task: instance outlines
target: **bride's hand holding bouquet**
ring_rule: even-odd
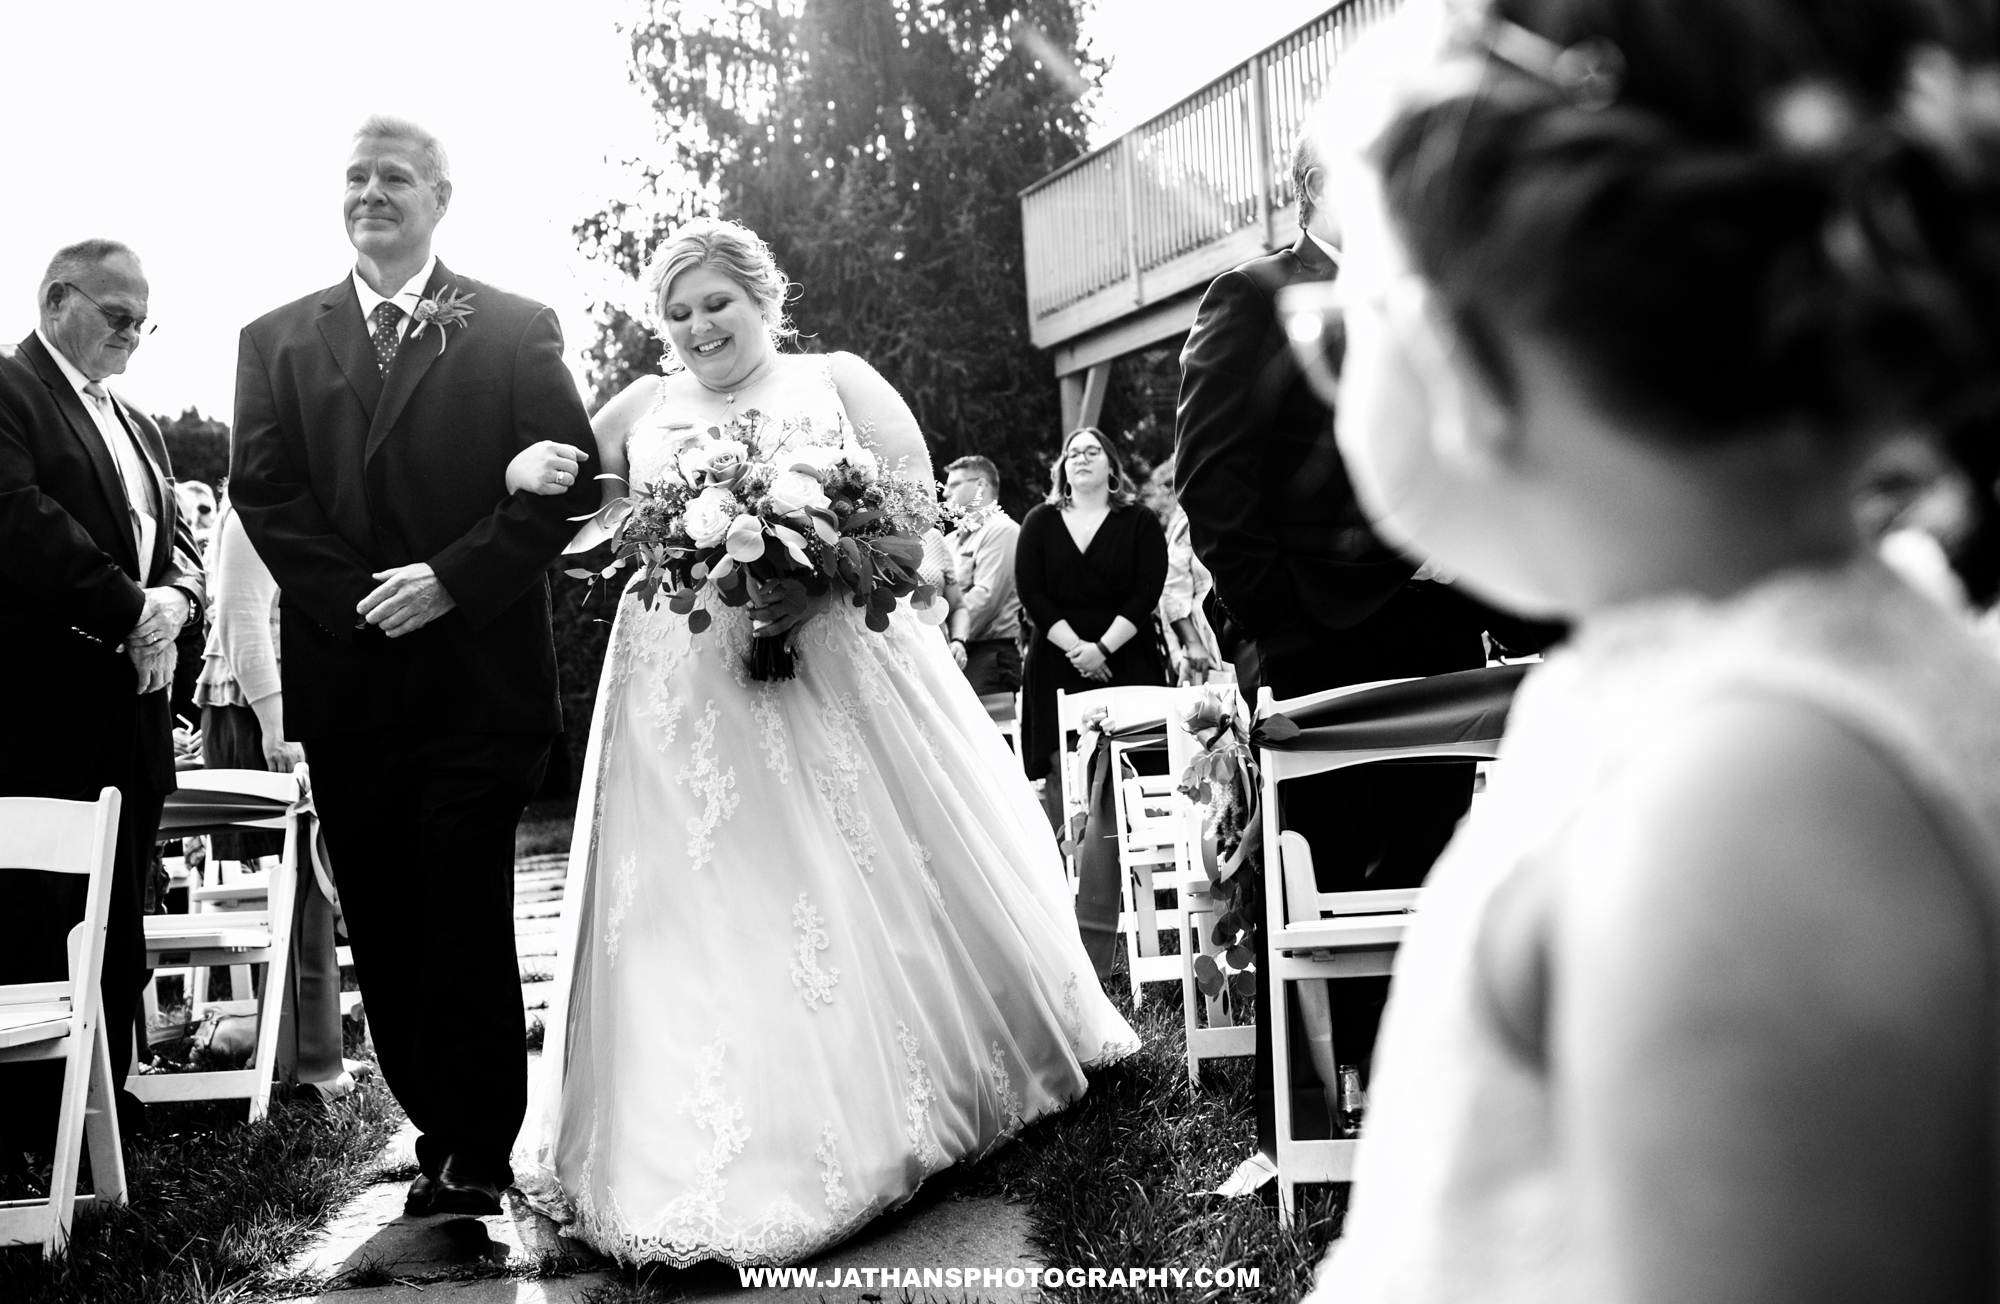
[[[935,488],[906,475],[883,471],[873,453],[861,446],[844,422],[839,445],[807,445],[787,452],[783,446],[796,431],[753,410],[702,431],[686,426],[672,444],[669,473],[614,500],[587,518],[610,532],[615,558],[602,571],[571,570],[573,577],[607,581],[629,564],[635,572],[629,589],[650,609],[664,590],[670,611],[684,617],[697,635],[711,624],[710,613],[697,605],[701,589],[711,585],[726,606],[748,606],[754,636],[750,669],[756,679],[789,679],[795,672],[796,630],[835,591],[866,612],[868,628],[884,633],[900,599],[925,608],[936,594],[921,578],[922,534],[935,523]]]

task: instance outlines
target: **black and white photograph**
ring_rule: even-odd
[[[2000,1295],[2000,6],[1977,0],[377,0],[361,3],[13,5],[0,55],[11,198],[0,215],[0,1300],[21,1304],[1686,1304],[1962,1304]]]

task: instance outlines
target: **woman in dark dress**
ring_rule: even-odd
[[[1060,745],[1055,703],[1056,691],[1079,692],[1110,686],[1166,684],[1167,680],[1152,622],[1169,569],[1166,538],[1154,514],[1142,506],[1114,446],[1093,427],[1071,432],[1052,471],[1052,494],[1023,519],[1016,550],[1017,590],[1037,632],[1025,670],[1022,754],[1027,775],[1035,780],[1051,774]]]

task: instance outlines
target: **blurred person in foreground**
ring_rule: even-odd
[[[1183,685],[1207,683],[1210,673],[1223,662],[1204,606],[1213,586],[1212,577],[1193,551],[1187,514],[1179,505],[1174,485],[1174,463],[1171,457],[1152,470],[1142,491],[1142,499],[1159,519],[1166,537],[1168,552],[1168,571],[1158,614],[1170,636],[1169,651],[1177,681]]]
[[[1327,107],[1327,157],[1348,229],[1340,446],[1384,533],[1510,607],[1576,619],[1577,634],[1520,689],[1493,787],[1433,872],[1398,959],[1350,1210],[1316,1292],[1325,1301],[1920,1302],[1993,1298],[1996,1286],[2000,879],[2000,670],[1961,622],[1887,570],[1857,527],[1851,502],[1872,451],[1901,430],[1944,431],[2000,393],[2000,74],[1989,9],[1916,0],[1566,0],[1467,7],[1415,0],[1344,59]]]
[[[949,538],[955,557],[953,570],[962,599],[952,612],[948,631],[955,658],[977,694],[1013,693],[1021,685],[1021,662],[1018,644],[1021,606],[1015,583],[1015,556],[1020,527],[999,505],[1000,474],[991,459],[974,455],[957,459],[948,465],[945,494],[948,505],[957,512],[958,527]]]
[[[0,642],[0,679],[10,695],[0,736],[0,795],[94,801],[107,785],[122,795],[102,982],[104,1019],[122,1126],[129,1137],[143,1128],[143,1110],[122,1087],[132,1054],[135,1009],[147,977],[142,926],[143,900],[164,798],[175,789],[170,692],[184,629],[199,634],[205,587],[197,550],[173,489],[166,447],[157,425],[103,383],[123,371],[148,332],[149,285],[136,253],[119,242],[94,238],[58,250],[37,289],[39,325],[0,366],[0,605],[8,630]],[[66,933],[81,913],[83,883],[0,869],[0,983],[59,979],[67,969]],[[30,1073],[15,1068],[0,1085],[0,1126],[54,1126],[54,1089],[44,1111]]]

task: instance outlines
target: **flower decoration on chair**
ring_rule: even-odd
[[[1183,712],[1183,723],[1203,749],[1189,762],[1178,789],[1203,812],[1200,854],[1216,896],[1225,903],[1212,926],[1211,938],[1222,958],[1204,954],[1194,957],[1196,981],[1210,999],[1230,988],[1232,978],[1253,965],[1253,933],[1261,926],[1262,832],[1259,773],[1246,730],[1222,693],[1206,688]]]
[[[463,329],[474,311],[470,301],[477,296],[474,292],[461,293],[451,286],[442,286],[435,296],[420,300],[412,314],[413,324],[408,337],[413,340],[421,336],[428,327],[436,325],[440,344],[440,355],[445,350],[447,328],[455,325]]]
[[[884,470],[843,419],[840,445],[808,445],[785,451],[800,423],[774,421],[752,408],[704,431],[687,422],[671,429],[669,472],[586,515],[611,532],[615,559],[601,571],[569,570],[571,577],[607,581],[628,564],[636,571],[629,588],[650,609],[664,590],[671,612],[685,617],[696,635],[713,623],[710,612],[697,605],[706,586],[729,607],[756,602],[772,608],[774,621],[804,612],[836,592],[864,611],[868,628],[884,633],[900,600],[922,609],[937,600],[937,590],[919,577],[925,551],[920,537],[937,521],[937,490],[925,480]],[[754,638],[749,671],[759,680],[792,678],[796,668],[795,626],[781,635]]]

